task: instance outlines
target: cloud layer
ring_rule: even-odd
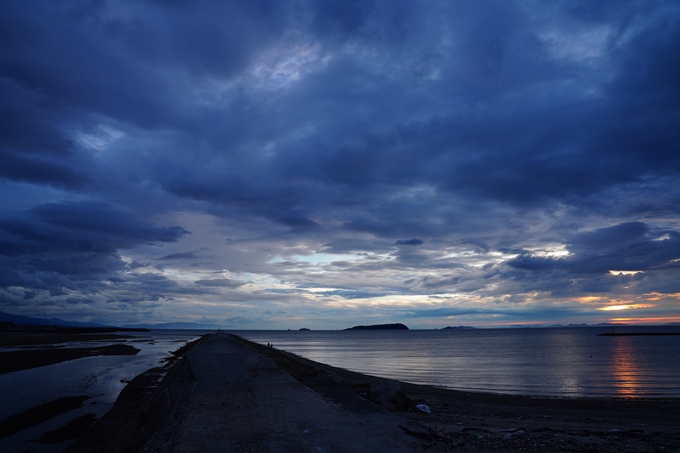
[[[0,5],[0,310],[122,324],[200,320],[236,328],[337,328],[354,321],[403,322],[420,327],[471,324],[602,322],[627,318],[653,322],[680,321],[680,272],[680,129],[680,7],[673,1],[636,2],[390,1],[179,1],[78,0],[30,5],[14,2]],[[620,316],[598,310],[613,305],[644,307]]]

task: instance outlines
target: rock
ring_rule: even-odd
[[[347,388],[363,388],[370,391],[371,385],[365,382],[354,379],[349,379],[338,376],[335,376],[331,378],[341,386]]]
[[[413,406],[412,402],[400,387],[400,383],[397,381],[390,380],[378,384],[372,385],[368,395],[369,399],[393,411],[401,411],[406,410]]]
[[[400,390],[400,382],[392,380],[388,380],[379,384],[373,385],[372,384],[369,396],[372,401],[380,403],[386,402],[392,400]]]

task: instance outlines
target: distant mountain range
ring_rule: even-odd
[[[114,326],[93,322],[78,322],[66,321],[59,318],[50,318],[48,319],[9,314],[4,312],[0,312],[0,323],[10,323],[20,326],[47,326],[70,327],[118,327],[140,329],[138,328],[157,329],[177,329],[200,330],[217,330],[220,326],[213,324],[205,324],[189,322],[177,322],[153,324],[141,324],[118,326]]]
[[[28,316],[14,315],[3,312],[0,312],[0,322],[11,323],[15,325],[21,325],[40,326],[47,325],[63,327],[113,327],[113,326],[92,322],[73,322],[67,321],[57,318],[51,318],[47,319],[30,317]]]
[[[605,323],[591,324],[591,325],[584,323],[576,324],[572,323],[567,325],[558,324],[548,325],[548,326],[540,324],[536,325],[524,325],[520,324],[508,326],[511,328],[560,328],[567,327],[571,328],[586,327],[600,327],[623,326],[632,326],[635,324],[615,323]]]
[[[170,322],[168,323],[151,324],[149,323],[145,324],[141,324],[125,325],[122,327],[129,328],[136,328],[159,329],[167,329],[190,330],[216,330],[222,326],[215,324],[206,324],[190,322]]]

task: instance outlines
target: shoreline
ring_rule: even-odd
[[[676,422],[680,417],[680,398],[662,398],[542,397],[473,392],[394,381],[347,370],[320,363],[230,334],[236,340],[259,354],[322,397],[369,424],[378,419],[389,421],[413,451],[431,452],[456,451],[466,452],[507,451],[584,451],[612,452],[680,451],[680,428]],[[185,354],[211,334],[207,334],[181,348],[164,366],[150,369],[134,378],[123,390],[110,410],[86,430],[83,426],[78,433],[66,433],[73,438],[82,433],[65,452],[138,451],[153,437],[157,451],[173,451],[170,444],[174,433],[181,429],[184,406],[192,391],[193,376]],[[429,415],[415,408],[420,403],[431,409]],[[386,389],[396,391],[386,397],[379,394]]]
[[[45,446],[45,451],[60,451],[65,448],[111,410],[115,402],[101,402],[102,393],[72,387],[68,393],[46,393],[40,398],[29,398],[34,401],[29,405],[19,403],[16,411],[5,411],[0,422],[0,451],[32,451],[31,444]],[[141,352],[139,342],[148,343],[149,339],[131,335],[90,329],[72,331],[36,329],[35,331],[0,331],[0,345],[5,347],[0,353],[0,375],[10,378],[17,372],[38,370],[47,366],[89,357],[115,355],[125,364],[137,360],[134,356]],[[186,344],[173,351],[169,349],[156,367],[151,363],[125,378],[119,381],[124,384],[138,378],[135,386],[142,390],[154,388],[187,348]],[[24,385],[21,391],[33,394],[30,386]],[[100,375],[96,374],[91,377],[96,384]],[[55,445],[51,450],[48,445]],[[128,386],[122,385],[124,391]],[[49,372],[44,376],[49,377]]]
[[[360,419],[369,421],[390,416],[408,423],[409,428],[395,422],[412,441],[408,444],[413,451],[432,452],[457,451],[466,452],[513,451],[586,451],[611,452],[680,451],[680,428],[675,421],[680,417],[678,398],[589,398],[539,397],[469,392],[430,386],[397,382],[397,395],[391,399],[380,400],[374,392],[397,381],[363,374],[312,361],[287,352],[249,341],[232,334],[233,338],[257,352],[313,391]],[[140,413],[152,418],[153,433],[180,430],[179,412],[163,420],[158,418],[158,410],[170,410],[168,406],[159,403],[159,399],[172,397],[179,407],[190,390],[191,374],[179,359],[162,381],[141,402],[135,387],[148,385],[143,374],[131,382],[121,394],[111,411],[68,448],[66,452],[114,451],[108,446],[136,445],[154,434],[142,431]],[[106,441],[107,448],[102,448],[103,435],[113,432],[123,433]],[[425,404],[430,410],[429,415],[415,408],[416,404]],[[118,426],[110,425],[114,418]],[[202,341],[203,337],[186,349]]]
[[[452,440],[473,444],[460,451],[514,451],[522,448],[537,451],[592,451],[594,444],[599,452],[631,451],[648,451],[663,447],[668,451],[680,451],[680,427],[676,422],[680,417],[680,398],[586,397],[543,397],[475,392],[400,382],[399,386],[413,404],[405,410],[397,411],[389,402],[380,404],[432,429],[449,433]],[[338,368],[239,338],[240,342],[256,350],[304,384],[328,398],[342,400],[338,387],[345,391],[344,397],[351,393],[369,397],[371,389],[391,380]],[[412,408],[417,404],[425,404],[431,409],[429,415]]]
[[[35,349],[6,351],[0,352],[0,373],[6,373],[26,370],[82,358],[95,356],[118,355],[135,355],[141,351],[131,345],[123,344],[115,344],[106,346],[95,346],[75,348],[65,348]]]
[[[82,433],[65,449],[64,453],[140,451],[157,431],[177,428],[167,417],[179,419],[178,409],[190,394],[191,388],[192,374],[186,360],[186,354],[194,347],[211,334],[206,334],[195,340],[187,343],[173,353],[162,367],[154,367],[137,376],[125,386],[109,411]]]

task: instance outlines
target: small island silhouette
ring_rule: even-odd
[[[384,324],[376,325],[362,326],[356,326],[349,328],[343,330],[410,330],[406,325],[399,323],[393,324]]]

